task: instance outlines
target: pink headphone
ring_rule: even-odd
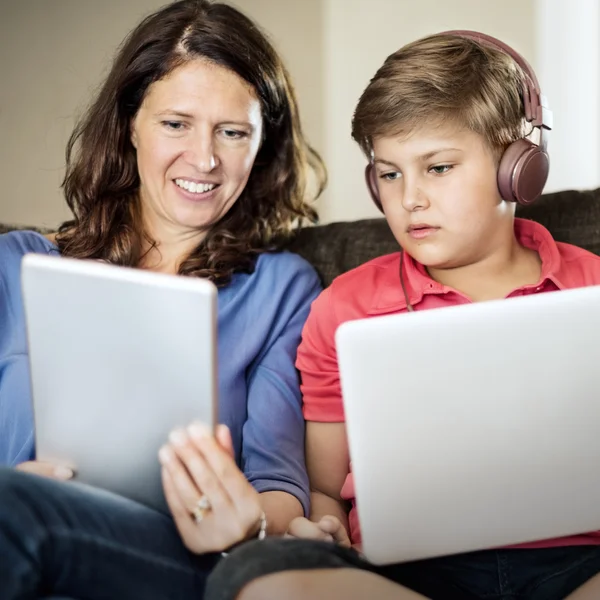
[[[472,31],[457,30],[444,32],[438,35],[454,35],[473,40],[506,53],[520,66],[524,73],[523,99],[525,118],[534,128],[538,128],[540,132],[539,145],[525,138],[517,140],[508,146],[500,160],[497,177],[499,192],[503,199],[525,205],[532,204],[542,193],[549,174],[549,157],[547,151],[547,130],[552,130],[552,113],[547,104],[546,98],[541,94],[539,83],[533,69],[523,57],[504,43],[488,35]],[[370,162],[365,171],[367,185],[373,200],[378,208],[382,210],[378,189],[374,165]]]

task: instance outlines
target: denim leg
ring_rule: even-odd
[[[185,549],[171,519],[167,516],[131,501],[107,492],[72,482],[60,482],[8,469],[0,469],[0,597],[4,600],[30,600],[47,597],[66,597],[78,600],[98,600],[127,598],[162,599],[201,599],[204,592],[205,579],[218,560],[215,555],[194,556]]]
[[[529,600],[562,600],[580,586],[600,572],[600,546],[566,546],[550,548],[530,549],[514,549],[504,551],[512,568],[512,578],[516,585],[520,586],[520,596]]]

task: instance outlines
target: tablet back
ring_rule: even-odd
[[[184,426],[197,419],[213,427],[217,417],[216,328],[217,295],[215,286],[209,281],[113,266],[97,262],[30,254],[22,262],[22,283],[30,359],[36,438],[37,458],[62,461],[74,465],[79,481],[110,490],[159,509],[165,509],[157,452],[173,428]]]

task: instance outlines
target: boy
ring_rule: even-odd
[[[308,468],[313,492],[311,520],[299,519],[290,524],[290,534],[303,540],[281,540],[243,548],[216,572],[240,568],[238,590],[255,576],[276,573],[246,585],[239,598],[322,598],[418,598],[409,589],[433,599],[524,598],[551,600],[600,597],[600,582],[592,580],[572,596],[568,596],[600,572],[600,536],[596,533],[533,543],[514,548],[479,552],[378,568],[366,563],[350,546],[360,547],[360,530],[354,503],[354,489],[348,453],[334,339],[336,328],[347,320],[600,284],[600,258],[577,247],[556,243],[542,225],[514,218],[516,201],[528,204],[541,194],[549,170],[544,138],[550,115],[538,97],[539,87],[529,64],[500,42],[479,34],[450,32],[415,41],[389,57],[370,83],[358,103],[353,122],[353,136],[370,159],[367,176],[369,187],[403,251],[374,260],[337,278],[313,304],[298,353],[297,365],[302,375]],[[539,145],[524,139],[534,128],[539,135]]]

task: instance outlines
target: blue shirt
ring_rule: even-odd
[[[314,269],[299,256],[287,252],[259,254],[253,274],[235,274],[228,286],[218,289],[219,420],[231,429],[237,463],[258,492],[285,491],[298,498],[307,513],[309,504],[309,491],[304,456],[304,426],[298,376],[294,364],[302,329],[312,302],[320,292],[321,285]],[[21,258],[28,252],[58,254],[57,247],[40,234],[30,231],[14,231],[0,236],[0,464],[13,465],[34,458],[34,434],[27,347],[20,281]]]

